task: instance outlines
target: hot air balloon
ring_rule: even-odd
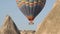
[[[18,6],[19,10],[21,10],[22,13],[27,17],[30,22],[29,24],[34,24],[33,21],[38,14],[40,13],[44,6],[46,2],[46,0],[16,0],[16,2]]]

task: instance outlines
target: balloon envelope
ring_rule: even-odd
[[[21,11],[28,19],[31,23],[32,23],[32,22],[36,16],[40,13],[44,6],[46,2],[46,0],[16,0],[18,7]]]

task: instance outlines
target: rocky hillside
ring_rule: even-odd
[[[20,34],[20,33],[15,24],[11,18],[10,16],[6,16],[3,26],[2,26],[0,34]]]
[[[60,34],[60,0],[56,0],[56,2],[53,7],[53,8],[46,18],[44,20],[38,27],[36,33],[37,34]]]
[[[34,34],[36,32],[32,30],[22,30],[24,31],[18,30],[18,29],[16,25],[13,21],[10,16],[6,16],[4,23],[2,26],[1,31],[0,29],[0,34]]]

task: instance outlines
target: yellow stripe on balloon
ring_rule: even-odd
[[[25,2],[27,0],[20,0]]]
[[[34,4],[35,3],[29,3],[29,4],[31,8]]]
[[[38,3],[34,1],[34,4],[36,4]]]
[[[40,2],[42,1],[37,1]]]
[[[25,1],[21,1],[22,4],[25,4]]]
[[[27,7],[29,4],[29,2],[25,2],[26,4]]]
[[[35,5],[39,3],[35,1],[34,1],[34,6],[37,6]]]
[[[18,5],[18,7],[22,6],[22,5],[21,1]]]
[[[27,4],[29,4],[29,2],[24,2]]]

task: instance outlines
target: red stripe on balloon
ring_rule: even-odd
[[[15,1],[18,2],[18,0]]]

